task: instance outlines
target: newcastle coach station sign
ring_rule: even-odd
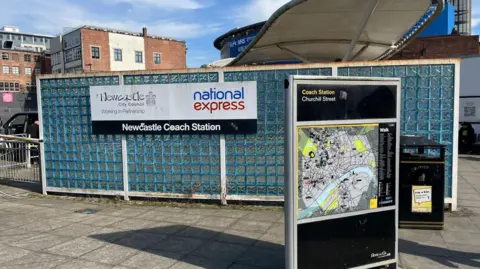
[[[95,86],[90,87],[92,130],[93,134],[238,134],[257,133],[257,87],[256,82],[235,82],[233,83],[206,83],[184,84],[152,85]]]

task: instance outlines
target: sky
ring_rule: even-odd
[[[187,66],[192,67],[198,67],[203,64],[207,64],[220,58],[220,52],[213,47],[213,42],[217,37],[234,28],[265,20],[288,0],[244,0],[240,1],[228,0],[47,0],[0,0],[1,8],[6,11],[0,17],[0,25],[11,25],[20,27],[20,32],[56,35],[71,27],[77,27],[81,25],[90,25],[141,32],[142,27],[147,27],[150,34],[175,38],[187,41]],[[480,0],[472,0],[473,13],[472,13],[474,33],[480,34]]]

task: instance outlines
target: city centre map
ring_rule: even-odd
[[[378,124],[363,124],[361,125],[344,125],[316,127],[304,127],[298,128],[298,156],[299,160],[298,175],[298,220],[306,219],[336,214],[377,208],[378,184],[379,126]]]

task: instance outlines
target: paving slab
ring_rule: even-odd
[[[67,226],[72,224],[72,222],[62,221],[64,220],[52,219],[41,219],[43,220],[32,222],[30,223],[19,227],[19,228],[31,231],[38,232],[49,232],[59,228]]]
[[[115,217],[106,215],[96,214],[94,215],[89,215],[90,217],[82,221],[81,223],[91,225],[104,227],[112,225],[121,221],[125,220],[125,218]]]
[[[214,216],[208,216],[204,218],[199,220],[196,224],[197,225],[209,227],[216,227],[225,228],[231,225],[239,219]]]
[[[0,244],[0,264],[12,261],[25,256],[31,253],[32,252],[24,249],[13,247],[8,246],[3,244]]]
[[[89,225],[78,223],[74,223],[76,224],[71,224],[55,230],[51,231],[50,233],[58,235],[62,235],[66,236],[77,237],[89,235],[96,230],[100,230],[100,227],[96,226]]]
[[[189,227],[188,225],[177,224],[173,223],[163,222],[155,222],[155,224],[147,229],[146,231],[150,233],[161,234],[170,235],[176,233]]]
[[[285,260],[284,251],[282,250],[264,248],[256,247],[252,247],[242,254],[236,262],[238,262],[247,265],[268,268],[284,268],[285,264]]]
[[[96,262],[113,265],[117,265],[128,259],[130,257],[140,252],[140,251],[134,248],[113,244],[108,244],[86,254],[80,258],[91,261]]]
[[[253,232],[247,231],[228,229],[219,234],[214,237],[214,240],[222,242],[237,244],[249,246],[249,245],[253,245],[256,240],[262,236],[262,233]]]
[[[96,250],[105,245],[105,242],[101,242],[101,241],[89,238],[76,238],[78,239],[71,240],[67,242],[60,244],[46,250],[48,252],[53,254],[71,257],[77,258],[89,252]]]
[[[22,268],[49,269],[53,268],[69,261],[70,259],[65,257],[43,253],[31,252],[18,258],[13,259],[9,261],[0,263],[0,269],[18,269]]]
[[[63,264],[55,268],[56,269],[112,269],[113,267],[114,266],[103,264],[97,263],[89,261],[78,259],[76,259],[69,262]]]
[[[132,248],[138,250],[142,250],[154,245],[162,240],[166,238],[166,236],[157,234],[146,233],[131,231],[130,233],[118,240],[113,242],[113,243],[118,245]]]
[[[37,251],[44,251],[44,250],[54,246],[59,245],[68,241],[70,241],[74,238],[63,236],[53,235],[51,234],[43,233],[37,235],[9,243],[8,244],[12,246],[30,250]]]
[[[283,212],[262,211],[261,211],[257,211],[259,212],[252,212],[250,213],[242,219],[249,220],[257,221],[270,222],[275,222],[279,220],[283,215]]]
[[[195,238],[175,236],[170,236],[165,239],[149,247],[149,249],[178,253],[188,254],[194,251],[208,242],[205,240]]]
[[[172,266],[171,269],[206,269],[204,268],[213,269],[229,269],[232,262],[220,260],[201,257],[193,255],[189,255],[181,260],[181,261]]]
[[[212,239],[226,229],[224,228],[213,227],[195,226],[188,226],[174,235],[178,235],[176,236],[190,237],[202,239]]]
[[[237,260],[248,248],[245,246],[240,245],[221,242],[217,242],[213,241],[202,246],[193,252],[192,255],[208,258],[228,261],[233,262]]]
[[[480,229],[479,228],[470,218],[466,217],[453,217],[455,218],[450,218],[445,222],[444,227],[444,231],[459,232],[463,232],[480,233]]]
[[[456,232],[444,231],[442,235],[446,243],[451,244],[463,245],[474,246],[480,246],[480,233],[457,232]]]
[[[147,250],[149,251],[139,253],[128,259],[121,264],[127,267],[141,269],[164,269],[169,268],[179,260],[185,254],[178,253],[168,252],[157,250]]]
[[[273,224],[272,222],[264,222],[252,220],[240,220],[231,226],[230,228],[236,230],[240,230],[254,232],[263,233],[267,231]]]

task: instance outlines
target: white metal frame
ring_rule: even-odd
[[[289,87],[286,91],[285,96],[286,112],[285,123],[285,180],[286,184],[285,199],[285,218],[286,268],[289,269],[296,269],[298,264],[297,257],[297,230],[298,224],[307,223],[316,221],[341,218],[391,210],[395,210],[395,258],[382,262],[361,266],[355,268],[361,269],[373,268],[394,263],[398,263],[398,215],[399,193],[399,173],[400,137],[401,99],[401,82],[399,78],[345,77],[299,76],[289,76]],[[369,123],[396,123],[396,174],[395,205],[373,210],[366,210],[317,218],[313,220],[301,221],[297,221],[297,202],[296,198],[297,184],[297,170],[298,158],[297,154],[298,142],[296,138],[297,128],[303,126],[317,125],[354,124],[366,124]],[[296,89],[298,84],[311,84],[320,81],[328,81],[328,84],[337,84],[341,85],[353,82],[368,82],[369,85],[393,85],[397,86],[396,92],[397,104],[396,119],[390,119],[341,120],[335,121],[297,122],[297,93]]]

